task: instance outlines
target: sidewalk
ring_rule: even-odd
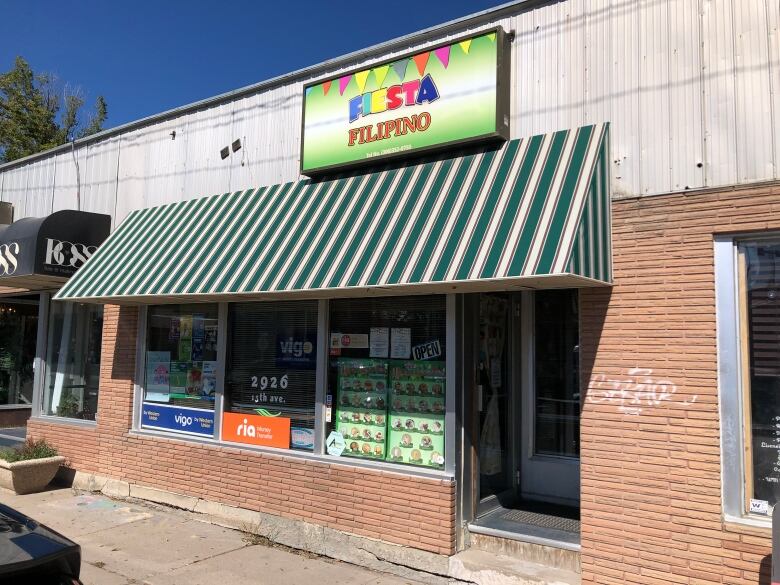
[[[419,585],[417,582],[367,570],[344,563],[264,545],[250,535],[203,522],[188,512],[143,504],[114,501],[102,495],[75,495],[71,489],[57,489],[41,493],[22,496],[0,489],[0,501],[26,514],[77,542],[82,546],[82,569],[81,578],[85,585],[247,585],[269,584],[366,585]]]
[[[7,428],[0,428],[0,447],[13,447],[25,441],[26,433],[26,427],[9,427]]]

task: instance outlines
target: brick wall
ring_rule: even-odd
[[[129,434],[132,420],[133,381],[135,365],[137,310],[129,307],[106,306],[104,321],[98,423],[94,429],[74,428],[68,425],[32,421],[28,427],[30,435],[50,439],[69,460],[70,465],[76,469],[259,511],[307,521],[350,533],[442,554],[453,554],[455,545],[455,485],[453,481],[415,478],[397,473],[301,459],[297,457],[273,455],[237,448],[219,447],[166,438],[152,438]]]
[[[582,418],[582,553],[583,583],[613,584],[768,583],[770,542],[769,531],[728,526],[722,521],[713,247],[714,234],[780,228],[780,186],[767,186],[717,192],[661,196],[615,202],[613,206],[614,287],[610,290],[587,290],[582,292],[583,379],[589,380]]]

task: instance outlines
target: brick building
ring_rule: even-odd
[[[771,512],[780,491],[777,439],[780,231],[776,117],[772,86],[780,70],[772,54],[780,15],[759,1],[649,4],[517,2],[75,143],[86,170],[73,205],[69,151],[56,150],[0,167],[1,193],[19,215],[46,215],[67,207],[110,216],[112,230],[84,266],[56,282],[32,269],[24,291],[9,291],[3,307],[38,306],[36,360],[28,434],[57,444],[77,480],[116,494],[191,503],[194,509],[246,510],[289,522],[312,550],[324,533],[382,549],[385,558],[415,550],[411,566],[440,575],[464,576],[455,560],[468,549],[485,549],[549,568],[562,583],[769,583]]]

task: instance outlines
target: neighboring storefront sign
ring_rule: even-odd
[[[289,418],[225,412],[222,419],[222,440],[264,446],[283,448],[289,448],[291,439],[291,427]]]
[[[98,247],[110,234],[111,217],[107,215],[69,210],[61,210],[43,218],[24,218],[6,226],[0,226],[0,277],[11,277],[18,278],[34,276],[65,278],[72,276],[96,251]]]
[[[489,139],[508,139],[509,53],[505,48],[506,36],[500,27],[479,34],[432,47],[428,50],[381,62],[367,69],[356,71],[305,87],[301,173],[311,174],[339,167],[412,154],[437,148]]]
[[[157,404],[152,404],[144,402],[142,406],[142,415],[141,419],[142,427],[177,431],[206,436],[213,437],[214,419],[214,412],[205,410]]]

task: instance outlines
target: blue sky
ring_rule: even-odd
[[[60,79],[82,88],[90,105],[98,94],[105,95],[109,108],[108,128],[231,90],[437,24],[504,3],[505,0],[429,0],[425,2],[383,2],[292,0],[281,2],[238,0],[186,1],[136,0],[129,2],[78,0],[71,2],[58,1],[3,0],[0,22],[0,71],[8,71],[16,55],[23,55],[35,70],[55,73]]]

